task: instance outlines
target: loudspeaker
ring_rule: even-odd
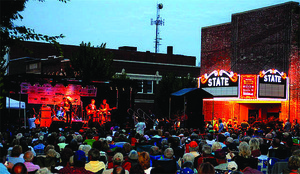
[[[59,130],[59,128],[61,128],[65,129],[65,122],[63,121],[52,121],[52,123],[49,129],[49,132],[58,132]]]
[[[81,121],[72,121],[72,125],[71,125],[73,130],[77,132],[81,129],[84,123]]]
[[[40,123],[40,127],[50,127],[52,121],[51,117],[50,119],[41,118]]]

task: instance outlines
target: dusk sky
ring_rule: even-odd
[[[137,50],[143,52],[147,51],[154,52],[155,26],[151,26],[151,18],[156,19],[156,9],[157,3],[163,3],[163,8],[160,14],[165,21],[165,25],[160,27],[161,44],[159,48],[160,53],[167,53],[167,46],[173,46],[173,50],[174,54],[193,56],[197,57],[196,66],[200,65],[201,28],[213,25],[230,22],[232,14],[287,2],[290,0],[163,0],[159,1],[153,0],[71,0],[65,4],[56,0],[45,0],[45,2],[40,2],[37,0],[30,0],[26,5],[26,9],[21,13],[24,18],[22,21],[16,21],[15,24],[22,25],[35,29],[35,32],[50,35],[58,35],[62,34],[67,37],[58,40],[61,44],[78,45],[83,41],[88,42],[95,46],[105,43],[107,48],[116,49],[121,46],[132,46],[137,47]]]

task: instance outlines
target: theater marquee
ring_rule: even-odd
[[[258,97],[261,98],[279,98],[286,99],[287,97],[287,85],[288,79],[286,75],[286,73],[280,72],[278,70],[274,69],[272,69],[265,71],[261,71],[259,75],[259,85],[258,90],[259,88]]]
[[[214,70],[214,71],[209,74],[210,75],[205,74],[201,76],[200,80],[199,85],[202,89],[212,94],[217,97],[238,97],[238,93],[239,77],[237,73],[229,72],[222,70]]]

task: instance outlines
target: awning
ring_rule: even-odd
[[[182,96],[188,93],[197,89],[200,89],[198,88],[186,88],[182,89],[178,91],[171,94],[173,96]]]
[[[15,100],[8,97],[6,97],[6,108],[9,109],[7,108],[14,109],[25,109],[25,102]]]

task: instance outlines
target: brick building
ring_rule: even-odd
[[[177,55],[173,54],[173,47],[169,46],[167,49],[167,54],[152,53],[148,51],[144,52],[139,52],[136,47],[131,47],[125,46],[118,49],[106,49],[106,53],[112,53],[114,58],[112,65],[116,74],[126,73],[129,78],[137,81],[138,87],[137,94],[134,95],[134,109],[140,108],[146,112],[150,109],[155,112],[154,102],[156,90],[163,75],[169,72],[173,72],[178,76],[189,76],[195,78],[199,77],[200,73],[200,67],[195,66],[196,64],[196,57],[190,56]],[[32,42],[22,42],[22,47],[18,46],[10,48],[10,53],[8,57],[10,62],[8,73],[9,75],[20,74],[30,74],[55,75],[59,76],[63,74],[65,63],[69,61],[69,57],[80,47],[69,45],[60,45],[63,52],[63,57],[59,57],[60,53],[51,45],[46,43]],[[27,48],[25,50],[21,48]]]
[[[261,71],[271,69],[276,69],[280,72],[286,73],[289,78],[289,83],[288,87],[289,95],[286,100],[279,100],[275,99],[265,100],[247,100],[223,99],[204,102],[204,115],[207,120],[218,118],[236,119],[239,121],[248,120],[250,116],[255,115],[263,119],[269,118],[271,116],[279,117],[280,121],[289,118],[292,120],[300,118],[300,93],[299,89],[300,85],[299,78],[299,48],[297,40],[299,44],[299,2],[288,2],[281,4],[234,14],[232,16],[231,22],[214,26],[210,26],[202,28],[201,59],[201,75],[208,72],[208,74],[214,70],[221,69],[227,71],[231,71],[238,74],[247,74],[258,75]]]

